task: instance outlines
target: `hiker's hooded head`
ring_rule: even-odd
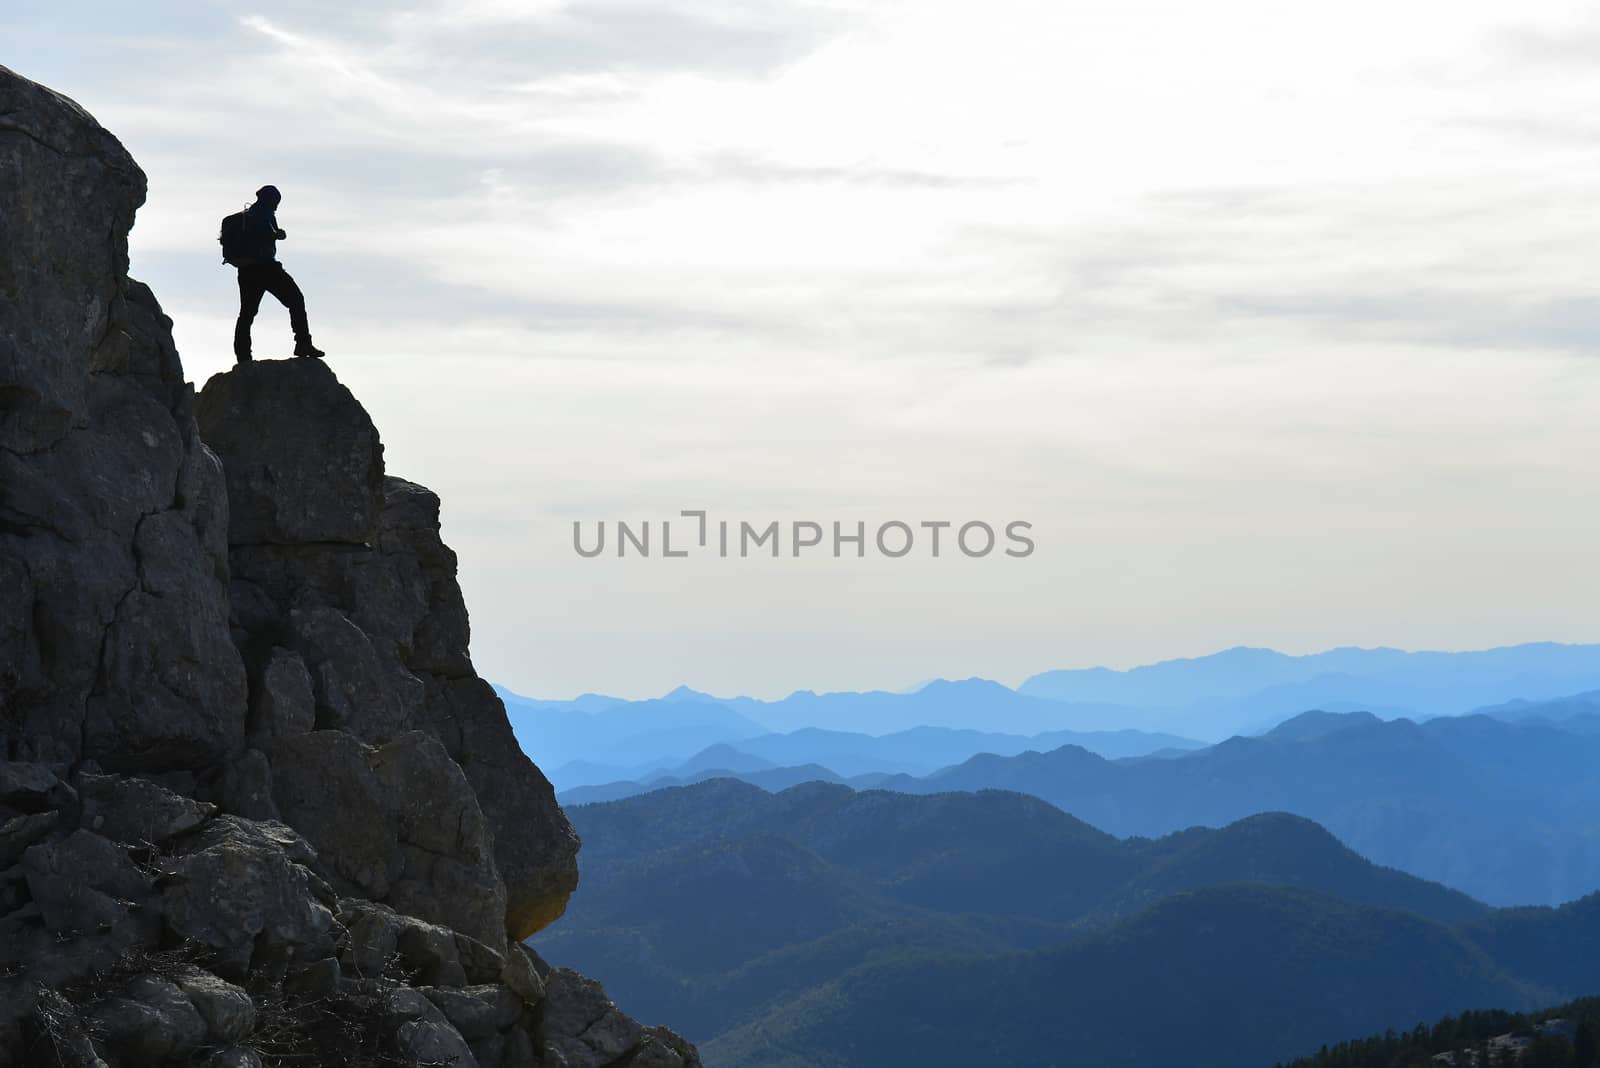
[[[272,185],[265,185],[256,191],[256,197],[259,202],[264,204],[268,207],[274,209],[278,206],[282,198],[278,189]]]

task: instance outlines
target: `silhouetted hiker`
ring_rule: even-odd
[[[275,212],[282,198],[277,187],[266,185],[256,192],[256,201],[244,211],[223,219],[220,238],[224,261],[237,266],[240,303],[234,338],[236,360],[241,363],[252,360],[250,330],[264,294],[269,292],[288,309],[295,339],[294,356],[322,358],[326,354],[313,345],[307,320],[303,294],[292,278],[276,260],[276,241],[286,239],[286,233],[278,227]]]

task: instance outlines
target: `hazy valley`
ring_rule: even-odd
[[[1248,649],[1121,672],[1046,672],[1014,690],[986,680],[936,681],[906,693],[798,694],[779,702],[716,698],[684,688],[652,701],[537,702],[506,694],[508,711],[525,747],[585,753],[551,775],[584,842],[584,879],[564,919],[534,940],[541,954],[600,976],[630,1002],[679,1024],[713,1066],[796,1068],[893,1064],[1271,1065],[1340,1041],[1482,1007],[1524,1012],[1596,991],[1600,977],[1600,714],[1593,647],[1529,646],[1464,655],[1345,650],[1302,659]]]

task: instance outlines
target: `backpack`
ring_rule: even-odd
[[[248,257],[250,240],[249,231],[250,220],[246,209],[224,217],[221,223],[218,240],[222,247],[222,261],[226,264],[235,264],[238,259]]]

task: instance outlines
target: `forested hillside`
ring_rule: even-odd
[[[726,779],[568,810],[586,845],[585,879],[565,918],[535,941],[542,954],[596,973],[630,1002],[677,1021],[715,1066],[1054,1064],[1267,1064],[1357,1034],[1485,1004],[1527,1009],[1600,986],[1593,944],[1600,932],[1600,896],[1562,908],[1495,910],[1456,891],[1366,861],[1312,821],[1275,812],[1158,838],[1117,839],[1033,797],[1000,791],[919,796],[812,783],[776,793]],[[1150,1029],[1141,1022],[1158,1009],[1168,1024]]]

